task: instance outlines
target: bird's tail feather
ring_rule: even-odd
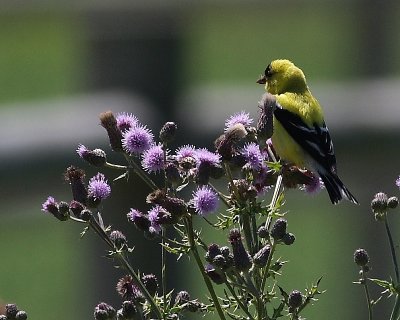
[[[342,199],[344,197],[350,201],[356,204],[360,204],[359,203],[356,199],[346,187],[340,179],[335,173],[326,173],[319,172],[319,174],[324,183],[326,189],[329,195],[330,199],[333,204],[335,204],[339,203]]]

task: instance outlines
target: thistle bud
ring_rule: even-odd
[[[175,304],[179,306],[183,305],[184,304],[189,302],[190,300],[190,294],[186,291],[179,291],[175,299]]]
[[[290,233],[286,233],[283,237],[282,240],[285,245],[292,245],[294,243],[295,239],[295,238],[294,234]]]
[[[397,208],[397,207],[399,203],[399,201],[397,197],[394,196],[389,198],[387,204],[388,208],[393,209]]]
[[[79,202],[83,204],[86,204],[88,195],[88,193],[83,181],[85,176],[85,174],[84,170],[71,166],[66,169],[66,171],[64,175],[66,181],[70,183],[73,197],[74,200]]]
[[[260,226],[257,232],[259,237],[263,239],[267,239],[269,236],[269,232],[266,226],[265,225],[261,225],[263,226]]]
[[[110,239],[114,244],[117,249],[120,250],[127,246],[127,240],[124,234],[121,232],[117,230],[115,230],[110,233]]]
[[[137,312],[136,308],[133,302],[128,300],[126,301],[124,301],[122,305],[121,314],[123,317],[123,319],[134,319]]]
[[[73,200],[72,200],[69,205],[69,208],[71,212],[72,212],[75,217],[80,218],[81,218],[81,213],[84,209],[84,207],[80,202]]]
[[[148,231],[151,224],[150,220],[144,214],[138,210],[134,209],[131,209],[129,213],[127,215],[128,220],[131,222],[133,222],[138,229],[144,231]]]
[[[80,216],[79,218],[84,221],[89,222],[92,217],[92,212],[90,210],[86,209],[85,209],[81,211]]]
[[[303,299],[301,292],[297,290],[293,290],[289,295],[288,299],[288,303],[289,307],[295,309],[301,306]]]
[[[382,192],[380,192],[376,194],[371,202],[371,208],[374,214],[382,214],[386,213],[388,205],[388,198],[386,194]]]
[[[18,320],[26,320],[28,317],[26,312],[22,310],[21,310],[17,312],[15,319]]]
[[[216,268],[209,264],[207,264],[205,268],[205,272],[215,284],[221,284],[225,282],[226,278],[225,274],[220,271],[215,269]]]
[[[18,309],[16,304],[6,304],[5,308],[6,310],[5,314],[8,320],[9,319],[15,319],[16,316],[19,310]]]
[[[182,181],[178,167],[175,163],[171,162],[167,162],[166,166],[165,167],[165,173],[167,181],[174,187],[176,188]]]
[[[282,218],[278,218],[273,225],[270,233],[272,237],[276,240],[282,240],[286,233],[287,223],[287,221],[286,220]]]
[[[104,166],[107,161],[106,154],[103,150],[99,149],[90,150],[83,145],[81,143],[78,147],[77,152],[80,157],[91,165],[95,166],[96,167],[100,167]]]
[[[177,129],[177,125],[173,122],[168,122],[164,124],[164,125],[161,129],[159,135],[159,137],[161,141],[164,145],[169,143],[173,141],[175,137]]]
[[[142,281],[145,287],[150,294],[150,295],[154,296],[157,291],[158,286],[158,282],[156,276],[153,274],[142,275]]]
[[[369,261],[369,256],[366,250],[364,249],[357,249],[354,253],[354,262],[361,267],[363,267],[367,265]]]
[[[268,261],[271,249],[269,245],[266,245],[258,251],[253,257],[253,262],[255,266],[261,268],[266,266]]]
[[[238,229],[232,229],[229,233],[229,242],[231,243],[235,268],[240,272],[243,271],[248,271],[250,268],[252,264],[251,258],[249,254],[246,250],[242,242],[242,240],[240,232]]]
[[[111,111],[107,111],[100,114],[100,121],[102,126],[106,129],[109,139],[110,145],[113,150],[117,152],[123,152],[122,139],[122,133],[118,127],[117,125],[117,121],[114,115]]]
[[[110,320],[115,318],[116,314],[116,310],[111,306],[106,303],[102,302],[103,303],[99,303],[95,308],[94,314],[94,318],[97,320]]]

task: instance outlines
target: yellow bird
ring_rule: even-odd
[[[306,168],[318,173],[322,180],[333,204],[337,204],[344,197],[353,203],[358,204],[356,199],[345,186],[338,176],[336,166],[336,159],[331,138],[327,127],[325,123],[322,109],[318,101],[312,95],[307,85],[303,71],[288,60],[274,60],[266,68],[264,74],[256,83],[265,84],[265,90],[276,97],[277,107],[274,112],[274,117],[273,121],[274,131],[272,138],[273,145],[280,158],[301,168]]]

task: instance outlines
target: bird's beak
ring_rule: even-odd
[[[265,76],[264,74],[263,76],[259,76],[261,77],[256,81],[256,83],[260,84],[264,84],[268,81],[267,80]]]

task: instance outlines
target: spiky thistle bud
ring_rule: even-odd
[[[80,218],[81,214],[81,213],[84,209],[84,205],[77,201],[73,200],[72,200],[69,205],[69,208],[71,212],[72,212],[75,217]]]
[[[115,230],[110,233],[110,239],[114,244],[116,248],[116,249],[120,250],[126,247],[127,245],[127,240],[124,234],[121,232],[117,230]]]
[[[258,251],[253,257],[253,262],[255,266],[261,268],[266,266],[270,255],[271,249],[272,248],[268,245],[266,245]]]
[[[85,185],[84,184],[84,180],[85,174],[84,170],[77,168],[73,166],[71,166],[66,169],[66,171],[64,175],[66,181],[70,183],[73,197],[74,200],[79,202],[85,205],[87,202],[88,192]]]
[[[294,243],[295,239],[295,238],[294,234],[290,233],[286,233],[283,237],[282,240],[285,245],[292,245]]]
[[[122,133],[118,127],[117,125],[117,121],[114,115],[111,111],[107,111],[100,114],[100,117],[99,115],[101,125],[106,129],[109,139],[110,145],[113,150],[117,152],[123,152],[122,139],[123,138]]]
[[[147,274],[142,276],[142,281],[145,287],[150,294],[150,295],[154,296],[157,291],[158,286],[158,282],[156,276],[153,274]]]
[[[371,208],[374,213],[384,213],[387,211],[388,197],[385,193],[381,192],[380,192],[376,194],[371,202]]]
[[[239,229],[234,229],[230,230],[229,235],[229,241],[232,247],[233,256],[234,260],[234,265],[235,267],[239,272],[244,271],[248,271],[250,268],[252,264],[251,258],[249,254],[246,250],[243,244],[241,236]]]
[[[216,269],[215,267],[210,264],[207,264],[205,268],[205,272],[215,284],[221,284],[225,282],[226,278],[225,274],[221,271]]]
[[[271,229],[270,235],[276,240],[282,240],[286,233],[287,223],[287,221],[286,220],[282,218],[278,218],[274,223]]]
[[[5,314],[8,320],[9,319],[15,319],[16,316],[19,310],[16,304],[6,304],[5,308],[6,310]]]
[[[288,299],[288,303],[289,307],[295,309],[301,306],[303,299],[301,292],[297,290],[293,290],[289,295]]]
[[[175,137],[177,129],[177,125],[173,122],[166,122],[161,129],[159,135],[159,137],[161,141],[164,145],[169,143],[173,141]]]
[[[18,320],[26,320],[28,318],[27,313],[23,310],[21,310],[17,312],[15,319]]]
[[[100,167],[104,166],[107,161],[106,153],[103,150],[99,149],[90,150],[85,146],[81,144],[80,144],[77,149],[76,151],[81,158],[86,161],[91,165],[96,167]]]
[[[380,192],[376,194],[371,202],[371,208],[375,218],[377,221],[384,220],[388,207],[388,195],[382,192]]]
[[[189,302],[191,298],[189,293],[186,291],[180,291],[176,296],[175,300],[175,304],[179,306],[183,305],[184,304]]]
[[[397,197],[393,196],[389,198],[387,203],[388,207],[388,208],[393,209],[397,208],[397,207],[399,203],[399,199]]]
[[[367,265],[369,261],[369,256],[366,250],[361,248],[359,249],[357,249],[354,253],[354,262],[361,267],[363,267]]]
[[[104,302],[100,302],[95,308],[94,313],[94,318],[97,320],[110,320],[115,318],[116,314],[116,310],[110,305]]]
[[[134,319],[136,314],[137,314],[137,310],[133,301],[128,300],[123,302],[122,307],[119,311],[121,311],[120,314],[121,312],[122,319]]]
[[[257,232],[259,237],[263,239],[267,239],[269,237],[269,233],[268,229],[265,225],[261,225],[263,226],[260,226]]]

